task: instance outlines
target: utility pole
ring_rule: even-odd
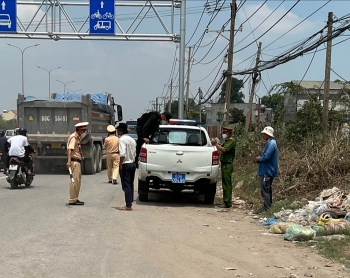
[[[155,101],[151,100],[153,101],[149,101],[150,104],[152,108],[151,107],[151,111],[155,111],[156,110],[155,107]]]
[[[158,105],[158,98],[160,97],[156,97],[156,104],[155,105],[156,109],[154,109],[158,112],[159,112]]]
[[[258,79],[259,75],[257,69],[260,62],[261,48],[262,44],[263,43],[259,42],[258,47],[256,62],[253,74],[252,75],[252,84],[249,101],[248,110],[247,117],[246,115],[245,132],[248,133],[249,131],[249,129],[252,118],[252,107],[253,99],[255,92],[255,87],[257,83],[258,83],[260,79]]]
[[[226,112],[225,125],[229,125],[229,116],[231,92],[232,71],[233,59],[234,34],[236,13],[236,8],[237,8],[236,4],[236,0],[232,0],[231,7],[231,18],[230,37],[228,53],[228,68],[225,74],[226,74],[226,95],[225,100]]]
[[[185,46],[186,24],[186,0],[182,0],[181,2],[180,17],[180,41],[179,62],[179,88],[178,109],[178,119],[183,119],[184,101],[184,90],[185,86],[184,85],[185,57]]]
[[[187,73],[186,90],[186,103],[185,108],[186,106],[185,116],[186,114],[186,119],[188,119],[189,109],[189,93],[190,77],[190,70],[191,62],[190,64],[191,56],[191,47],[189,47],[188,58],[188,64]]]
[[[326,59],[325,72],[324,90],[323,103],[323,104],[322,124],[324,132],[328,131],[328,118],[329,100],[330,80],[331,60],[332,42],[332,38],[333,16],[333,12],[329,12],[328,15],[328,19],[327,26],[328,24],[327,41]]]
[[[173,80],[174,79],[171,79],[170,86],[169,99],[168,108],[168,112],[171,113],[171,108],[172,94]]]
[[[202,122],[201,115],[201,105],[202,95],[202,91],[200,87],[199,87],[198,91],[199,99],[199,103],[198,101],[199,105],[199,119],[200,123]]]

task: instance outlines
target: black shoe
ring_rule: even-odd
[[[69,205],[84,205],[84,202],[82,202],[78,200],[77,201],[73,203],[69,203]]]
[[[216,207],[223,208],[230,208],[231,206],[224,204],[218,204],[220,205],[216,205]]]
[[[113,184],[118,184],[117,180],[114,179],[113,182]]]
[[[108,183],[112,183],[112,181],[108,181]]]

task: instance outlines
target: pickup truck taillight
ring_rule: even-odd
[[[140,162],[148,163],[147,162],[147,149],[145,148],[141,148],[140,154],[139,157]]]
[[[212,165],[218,165],[219,163],[219,155],[218,151],[213,151],[212,154]]]

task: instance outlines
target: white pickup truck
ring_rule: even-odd
[[[138,192],[140,201],[148,201],[148,197],[149,189],[157,189],[166,188],[170,189],[174,192],[180,192],[185,189],[191,189],[201,194],[204,194],[204,203],[213,204],[216,191],[216,185],[219,172],[219,154],[216,147],[211,144],[207,131],[203,127],[179,125],[161,125],[158,132],[157,131],[149,144],[143,144],[140,154],[139,161],[139,169]]]

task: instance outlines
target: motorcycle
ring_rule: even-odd
[[[26,187],[30,187],[33,181],[34,177],[33,173],[28,175],[27,171],[27,167],[25,163],[17,157],[11,157],[10,160],[7,180],[10,184],[11,185],[11,189],[17,189],[20,185],[24,184]],[[32,156],[31,155],[29,156],[33,163],[33,169],[34,167],[34,160]]]

